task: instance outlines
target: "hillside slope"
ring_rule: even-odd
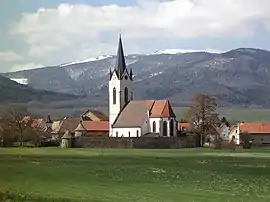
[[[220,104],[231,106],[241,105],[270,106],[270,66],[270,52],[265,50],[241,48],[220,54],[203,52],[172,54],[130,55],[126,57],[126,61],[128,68],[132,67],[135,76],[134,81],[135,95],[136,99],[162,99],[167,98],[173,101],[184,105],[188,103],[193,95],[199,92],[212,94],[218,99]],[[107,94],[108,74],[109,68],[113,68],[115,63],[115,57],[111,56],[89,61],[74,62],[69,64],[46,68],[2,74],[10,78],[27,79],[28,85],[38,89],[46,89],[58,92],[73,93],[79,94],[84,92],[93,98],[100,97],[98,98],[107,99]]]
[[[57,92],[51,92],[43,90],[37,90],[27,86],[19,84],[9,79],[2,76],[0,76],[0,101],[1,103],[5,103],[9,102],[16,103],[33,101],[50,102],[54,101],[67,100],[74,99],[77,98],[73,95],[56,93]]]

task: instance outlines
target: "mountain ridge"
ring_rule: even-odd
[[[270,106],[270,96],[266,95],[270,87],[270,52],[262,49],[248,48],[240,48],[220,53],[198,52],[191,52],[175,54],[146,54],[126,55],[127,68],[133,68],[134,76],[135,99],[169,99],[175,102],[185,104],[189,103],[194,94],[201,92],[210,94],[216,97],[221,104],[227,106],[261,106],[266,107]],[[1,74],[6,77],[11,78],[27,79],[28,85],[37,89],[46,89],[63,93],[85,94],[92,98],[107,99],[107,90],[109,69],[114,68],[115,62],[115,56],[111,56],[103,59],[99,59],[82,63],[71,64],[63,66],[59,65],[31,70],[27,70],[16,72]]]
[[[4,77],[0,75],[0,103],[21,103],[33,101],[49,102],[54,101],[58,101],[75,99],[77,97],[76,96],[69,94],[61,94],[56,92],[52,92],[44,90],[37,90],[28,86],[16,83],[16,82]]]

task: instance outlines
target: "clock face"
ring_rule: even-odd
[[[125,80],[129,79],[128,78],[127,74],[125,77]]]

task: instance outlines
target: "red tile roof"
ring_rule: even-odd
[[[107,121],[83,121],[82,123],[83,127],[87,130],[85,131],[101,131],[108,132],[109,130],[109,122]]]
[[[191,124],[187,122],[178,122],[178,130],[183,130],[188,128],[191,127]]]
[[[241,133],[245,133],[260,134],[270,134],[270,121],[269,123],[257,122],[252,122],[254,123],[250,122],[248,123],[244,122],[246,123],[238,123],[239,128],[239,132]]]
[[[169,101],[167,100],[155,100],[152,106],[150,113],[150,117],[175,117],[175,115],[173,111]]]

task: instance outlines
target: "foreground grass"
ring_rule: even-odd
[[[160,150],[106,149],[62,149],[54,148],[32,149],[13,149],[0,149],[0,201],[76,201],[103,202],[115,201],[120,202],[133,201],[140,202],[199,201],[215,202],[220,201],[233,202],[246,201],[270,201],[270,149],[243,151],[235,153],[228,151],[219,151],[204,149]]]

